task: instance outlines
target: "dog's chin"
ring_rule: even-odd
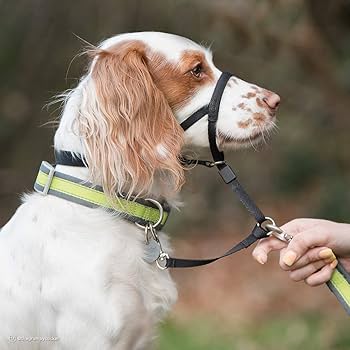
[[[218,134],[219,147],[222,149],[235,149],[253,147],[258,144],[263,140],[263,136],[262,132],[253,132],[250,136],[243,138],[234,137],[234,136],[219,131]]]

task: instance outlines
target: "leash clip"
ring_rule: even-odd
[[[284,242],[289,243],[293,238],[293,236],[285,232],[279,227],[275,225],[271,224],[266,224],[266,228],[270,230],[270,231],[268,234],[268,236],[272,236],[271,235]]]
[[[151,262],[156,262],[157,267],[161,270],[166,270],[168,267],[168,263],[169,255],[163,251],[162,245],[159,239],[155,226],[150,223],[148,223],[145,227],[145,237],[146,245],[150,245],[151,239],[158,245],[158,252],[156,256],[154,258],[156,259]]]
[[[265,217],[265,221],[261,224],[259,224],[259,226],[266,230],[268,230],[267,236],[273,236],[278,239],[284,242],[289,243],[293,238],[293,236],[285,232],[279,227],[276,224],[274,220],[270,217]],[[265,223],[268,222],[270,223]]]

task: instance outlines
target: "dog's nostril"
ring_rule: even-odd
[[[275,109],[279,106],[280,102],[280,96],[274,93],[272,93],[267,96],[266,96],[262,99],[266,104],[269,108],[274,109]]]

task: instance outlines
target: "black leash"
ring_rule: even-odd
[[[204,106],[194,113],[181,123],[182,128],[186,130],[205,116],[208,115],[208,136],[211,152],[213,157],[213,161],[198,160],[182,158],[181,161],[186,165],[198,164],[208,167],[212,167],[216,166],[220,175],[225,183],[230,186],[250,215],[254,217],[256,223],[249,235],[222,255],[215,258],[198,260],[196,259],[185,259],[173,258],[163,251],[154,226],[149,223],[145,226],[141,226],[145,231],[148,240],[148,233],[151,232],[153,238],[159,247],[159,255],[155,262],[160,269],[173,268],[185,268],[206,265],[238,252],[243,249],[247,248],[257,241],[272,234],[277,238],[287,243],[294,237],[284,232],[277,226],[272,218],[266,217],[255,203],[250,197],[238,180],[236,175],[230,166],[226,164],[224,157],[224,153],[218,149],[216,141],[216,129],[221,99],[226,85],[232,74],[224,72],[220,77],[215,88],[209,105]],[[333,275],[331,280],[327,282],[328,286],[350,315],[350,276],[342,266],[339,264]],[[77,155],[70,152],[62,151],[55,153],[56,159],[56,163],[64,165],[86,167],[87,164],[82,155]]]
[[[272,223],[271,219],[266,217],[255,203],[250,197],[238,180],[237,176],[230,166],[225,162],[224,153],[218,149],[216,139],[216,128],[219,112],[221,99],[226,86],[232,74],[227,72],[223,72],[219,79],[215,88],[209,105],[202,107],[181,123],[181,127],[186,130],[205,116],[208,115],[208,136],[211,153],[213,158],[213,162],[201,160],[197,160],[182,158],[182,162],[188,165],[197,164],[209,167],[216,166],[220,175],[225,183],[230,186],[232,190],[237,196],[250,215],[254,217],[256,224],[249,235],[222,255],[215,258],[198,260],[196,259],[185,259],[173,258],[168,256],[164,256],[165,267],[178,268],[185,268],[206,265],[238,252],[239,251],[250,246],[257,241],[268,236],[269,230],[264,227],[264,223]]]
[[[229,185],[234,193],[238,196],[239,200],[250,214],[255,219],[256,223],[249,235],[222,255],[218,257],[209,259],[184,259],[174,258],[163,252],[162,252],[156,264],[161,268],[185,268],[206,265],[233,254],[245,248],[247,248],[257,241],[268,236],[270,230],[265,226],[269,224],[275,224],[271,218],[265,216],[248,194],[238,180],[236,175],[230,166],[226,164],[223,152],[218,149],[216,141],[216,128],[219,112],[221,99],[226,86],[232,74],[225,71],[220,77],[215,87],[210,103],[198,110],[181,123],[181,126],[185,131],[198,121],[207,115],[208,117],[208,138],[213,161],[199,160],[181,158],[183,164],[191,165],[196,164],[208,167],[216,167],[225,184]],[[55,152],[56,164],[72,166],[87,167],[86,162],[81,155],[77,155],[66,151]]]

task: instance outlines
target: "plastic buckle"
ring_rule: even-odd
[[[43,195],[47,195],[50,189],[55,172],[55,167],[54,167],[50,164],[48,162],[44,162],[44,166],[49,169],[49,173],[46,175],[48,176],[43,191],[40,193]]]
[[[236,179],[237,176],[236,175],[232,169],[229,165],[225,164],[225,165],[223,168],[219,169],[219,173],[222,178],[226,184],[228,184]]]

